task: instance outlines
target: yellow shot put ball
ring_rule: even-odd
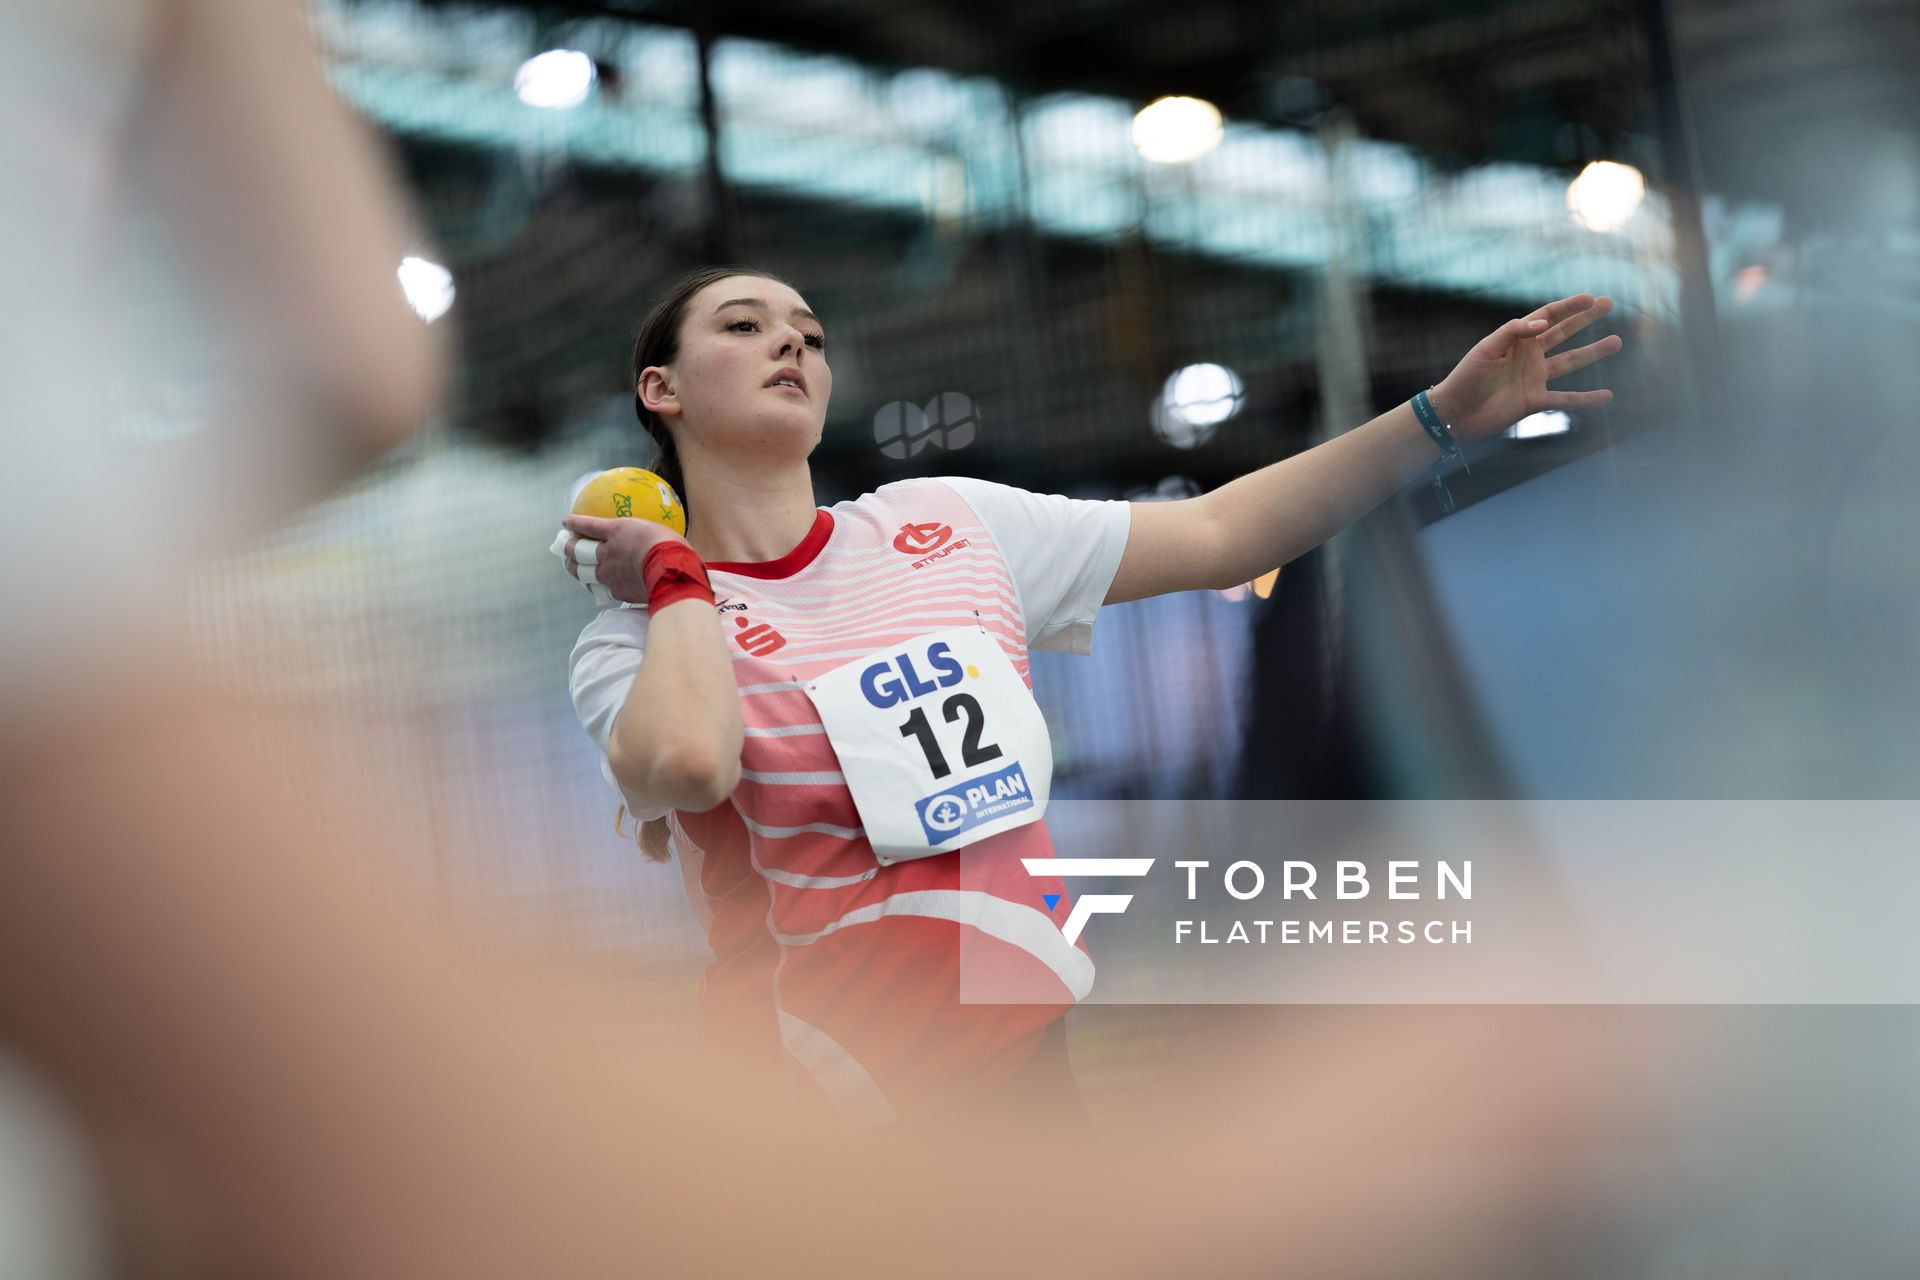
[[[586,483],[573,504],[572,514],[604,518],[628,517],[652,520],[666,525],[684,537],[687,528],[684,508],[671,486],[655,473],[636,467],[620,467],[601,472]]]

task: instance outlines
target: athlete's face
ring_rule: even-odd
[[[678,353],[673,363],[644,370],[638,390],[651,409],[672,421],[684,446],[692,436],[708,447],[811,451],[820,438],[832,385],[824,330],[799,294],[787,286],[761,277],[732,275],[710,284],[694,295],[682,313]]]

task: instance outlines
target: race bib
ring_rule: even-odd
[[[835,668],[805,686],[835,751],[870,843],[881,865],[952,851],[1042,817],[1050,789],[1052,758],[1048,733],[1041,711],[999,644],[981,627],[962,627],[918,637]]]

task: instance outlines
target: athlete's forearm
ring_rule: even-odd
[[[743,733],[740,700],[728,648],[713,605],[700,600],[683,600],[666,607],[649,620],[645,657],[613,726],[608,762],[624,788],[680,809],[703,811],[724,800],[738,782]]]
[[[1226,562],[1215,576],[1225,582],[1246,582],[1305,553],[1364,516],[1441,456],[1408,405],[1404,403],[1364,424],[1306,451],[1239,478],[1198,499],[1222,533],[1218,543]]]

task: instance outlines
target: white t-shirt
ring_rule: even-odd
[[[899,481],[829,509],[839,526],[877,510],[908,509],[928,485],[942,486],[958,496],[983,526],[1004,562],[1018,598],[1027,648],[1089,654],[1095,620],[1124,552],[1130,528],[1130,503],[1117,500],[1088,500],[1036,493],[968,476]],[[603,611],[580,635],[571,657],[570,688],[575,708],[585,728],[602,751],[603,776],[618,789],[605,757],[614,723],[643,659],[648,615],[644,606],[624,605]],[[725,611],[729,592],[751,591],[755,579],[709,564],[718,602]],[[668,808],[646,797],[622,792],[628,810],[638,821],[663,816]],[[858,575],[857,566],[836,565],[841,574]],[[1025,661],[1016,664],[1025,676]]]

